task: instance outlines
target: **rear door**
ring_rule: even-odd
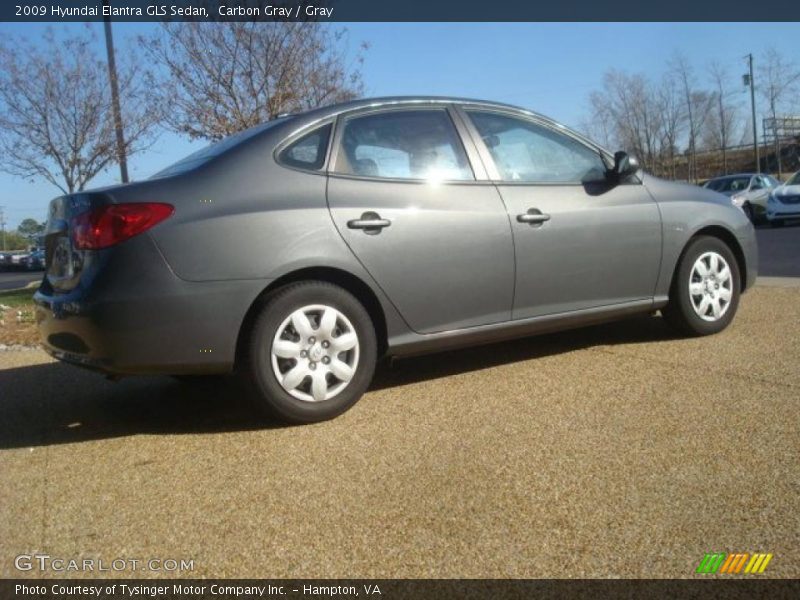
[[[605,177],[606,165],[600,153],[574,137],[536,120],[514,113],[467,107],[465,114],[491,176],[495,179],[509,213],[516,250],[516,281],[513,318],[518,319],[599,307],[653,298],[661,257],[661,222],[659,208],[638,180],[610,186]]]
[[[498,191],[486,180],[473,146],[466,146],[449,108],[442,105],[416,105],[373,109],[339,117],[327,193],[332,219],[351,250],[389,297],[412,329],[423,334],[510,320],[513,295],[514,275],[513,243],[507,214]]]

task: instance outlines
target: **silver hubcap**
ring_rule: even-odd
[[[294,397],[303,401],[316,402],[333,398],[345,388],[354,376],[359,360],[359,341],[355,329],[345,315],[336,309],[325,305],[310,305],[295,311],[280,325],[272,342],[271,361],[274,374],[284,390]]]
[[[728,264],[722,256],[715,252],[706,252],[699,257],[692,268],[689,283],[689,293],[693,308],[699,317],[706,321],[718,321],[727,311],[731,303],[733,278]]]

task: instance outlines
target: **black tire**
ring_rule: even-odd
[[[756,224],[756,219],[755,212],[751,204],[748,203],[743,206],[743,211],[748,219],[749,219],[751,223]]]
[[[779,228],[784,226],[784,220],[775,219],[770,221],[770,226],[773,228]]]
[[[709,236],[698,236],[689,242],[680,259],[675,272],[670,292],[669,304],[661,312],[666,321],[680,333],[693,336],[703,336],[720,332],[728,326],[734,317],[739,303],[741,284],[741,278],[737,261],[728,245],[718,238]],[[723,315],[714,321],[707,321],[700,317],[694,308],[689,290],[689,283],[693,268],[697,260],[706,252],[716,252],[726,261],[731,273],[731,296],[729,304]]]
[[[333,418],[345,412],[361,398],[372,380],[377,357],[377,344],[374,326],[368,313],[359,301],[347,291],[331,283],[318,281],[304,281],[287,285],[269,295],[252,325],[247,345],[243,374],[257,406],[268,416],[287,423],[299,424],[317,422]],[[316,401],[299,399],[288,393],[279,382],[272,365],[272,345],[279,328],[292,313],[308,305],[324,305],[335,309],[349,320],[358,338],[358,358],[352,378],[336,395],[328,399]],[[305,384],[311,383],[309,378],[304,380]]]

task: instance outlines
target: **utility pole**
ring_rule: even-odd
[[[2,250],[5,251],[6,249],[5,220],[4,217],[4,207],[0,205],[0,234],[2,237]]]
[[[782,178],[782,166],[781,155],[780,140],[778,124],[778,117],[774,117],[772,120],[775,150],[777,165],[778,179],[781,180]],[[771,111],[773,115],[775,114],[774,105]],[[781,126],[781,130],[783,129]]]
[[[110,16],[104,16],[104,25],[107,54],[107,60],[111,91],[113,116],[115,127],[116,136],[117,156],[120,168],[121,179],[122,183],[129,183],[128,175],[123,126],[120,107],[118,82],[114,50]],[[110,6],[110,0],[103,0],[103,6]]]
[[[751,98],[752,119],[753,133],[754,157],[756,170],[757,174],[761,172],[760,165],[760,159],[757,135],[756,107],[755,102],[755,88],[754,81],[753,58],[752,52],[746,56],[749,63],[749,75],[744,76],[745,85],[749,85]]]

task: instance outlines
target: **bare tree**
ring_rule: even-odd
[[[105,64],[95,56],[93,32],[88,27],[84,33],[58,41],[50,29],[45,33],[42,44],[34,46],[21,39],[8,39],[0,45],[0,168],[11,174],[30,179],[41,177],[67,194],[82,190],[95,176],[117,160],[109,83]],[[158,117],[136,68],[123,63],[119,67],[119,84],[127,136],[126,151],[129,156],[146,146]]]
[[[679,88],[675,77],[668,73],[663,76],[657,92],[657,102],[658,110],[662,116],[662,121],[660,151],[662,159],[666,158],[668,163],[667,172],[672,179],[676,179],[676,156],[678,152],[678,143],[686,127],[686,111],[680,96]]]
[[[676,52],[669,62],[670,69],[677,79],[679,83],[685,104],[688,127],[688,136],[689,168],[688,179],[694,182],[697,178],[697,166],[696,162],[697,150],[697,138],[703,127],[711,107],[711,96],[706,92],[695,89],[695,80],[693,70],[688,60],[683,54]]]
[[[767,111],[774,124],[773,134],[775,146],[778,174],[781,175],[782,170],[779,133],[776,120],[780,111],[792,109],[797,101],[798,89],[800,82],[800,71],[795,64],[787,60],[773,48],[769,48],[763,56],[759,70],[756,88],[767,104]]]
[[[592,92],[589,97],[589,111],[588,116],[582,118],[579,124],[579,130],[585,135],[607,149],[614,149],[619,143],[619,136],[617,135],[616,128],[606,95],[600,92]]]
[[[612,135],[611,123],[608,120],[603,118],[604,112],[600,111],[595,111],[590,99],[590,111],[589,116],[582,118],[577,125],[577,130],[590,139],[609,150],[616,145]]]
[[[166,120],[169,127],[192,138],[219,139],[273,118],[282,113],[299,111],[358,97],[364,89],[360,70],[366,45],[362,44],[352,61],[348,57],[345,30],[336,30],[318,23],[235,22],[231,23],[165,23],[155,36],[139,38],[141,46],[157,68],[151,73],[153,88],[159,90],[170,107]]]
[[[589,116],[581,120],[579,128],[583,134],[599,143],[607,148],[611,148],[619,144],[619,136],[610,110],[607,104],[607,98],[602,92],[591,92],[589,99]]]
[[[661,122],[661,116],[657,109],[651,84],[643,75],[637,74],[632,75],[618,71],[612,70],[604,74],[602,91],[593,92],[590,97],[593,124],[606,132],[608,140],[635,153],[645,167],[651,170],[657,171]]]
[[[715,89],[712,93],[712,100],[714,107],[709,114],[709,125],[706,130],[708,145],[714,149],[720,149],[722,154],[723,172],[728,174],[728,156],[727,152],[731,141],[735,135],[738,107],[733,101],[734,93],[727,86],[729,76],[725,68],[715,61],[710,64],[708,70]]]

